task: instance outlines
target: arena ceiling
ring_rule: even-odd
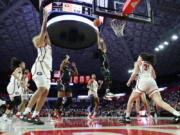
[[[125,30],[125,36],[122,38],[118,38],[114,35],[113,31],[110,26],[110,19],[106,19],[102,34],[106,42],[108,49],[108,55],[111,69],[114,80],[122,81],[126,81],[129,77],[128,70],[133,67],[133,63],[140,52],[146,52],[155,53],[154,49],[158,44],[169,36],[179,28],[180,22],[180,0],[151,0],[152,6],[154,13],[155,19],[153,24],[149,24],[135,23],[129,22]],[[40,29],[39,14],[32,4],[30,0],[0,0],[0,71],[3,72],[9,71],[9,65],[11,57],[15,56],[16,57],[23,60],[27,63],[28,68],[30,68],[34,61],[36,56],[36,51],[32,44],[32,38],[39,33]],[[72,60],[76,62],[80,73],[85,74],[97,73],[99,76],[99,64],[97,60],[93,59],[93,53],[96,48],[96,45],[87,49],[77,51],[64,49],[53,47],[53,68],[58,69],[60,63],[66,54],[70,54]],[[180,40],[175,41],[177,42],[172,43],[165,49],[157,53],[158,58],[156,67],[155,67],[159,76],[164,76],[168,75],[177,74],[180,72]]]

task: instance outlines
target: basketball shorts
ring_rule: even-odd
[[[88,96],[91,97],[92,96],[96,98],[98,98],[98,93],[96,91],[90,90],[88,92]]]
[[[158,88],[156,81],[152,78],[148,78],[150,77],[146,78],[141,78],[137,80],[136,86],[134,90],[136,92],[143,93],[143,92],[149,95],[150,98],[154,93],[159,91]]]
[[[40,62],[38,62],[34,64],[31,70],[32,76],[32,78],[35,83],[37,87],[37,88],[42,87],[46,88],[48,90],[50,89],[51,77],[50,70],[47,70],[44,64]]]
[[[59,82],[57,88],[58,91],[63,92],[72,92],[72,89],[70,87],[69,82]]]

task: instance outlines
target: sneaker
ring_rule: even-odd
[[[16,115],[15,114],[16,118],[20,118],[21,115]]]
[[[92,115],[90,114],[88,114],[87,119],[90,120],[92,119]]]
[[[33,118],[30,119],[32,120],[28,122],[38,125],[44,125],[44,122],[40,120],[40,118],[41,117],[37,116]]]
[[[175,124],[180,123],[180,116],[174,116],[174,117],[171,122],[171,123]]]
[[[21,118],[19,119],[25,122],[29,122],[31,118],[31,116],[29,112],[27,115],[22,115],[18,118]]]
[[[118,121],[121,121],[119,122],[126,123],[130,123],[131,122],[130,117],[124,117]]]

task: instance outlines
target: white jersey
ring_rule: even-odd
[[[152,72],[153,68],[151,64],[147,63],[146,61],[142,61],[142,63],[140,67],[140,71],[138,75],[139,78],[144,78],[145,76],[145,78],[149,77],[152,78]]]
[[[45,47],[37,48],[38,54],[38,55],[34,64],[32,67],[31,71],[32,75],[32,78],[36,84],[37,87],[44,87],[48,89],[50,88],[50,82],[51,76],[50,72],[52,69],[52,49],[50,45],[46,45]]]
[[[142,61],[142,64],[140,66],[140,72],[139,72],[137,81],[136,86],[134,91],[138,92],[139,93],[145,92],[147,94],[151,97],[155,92],[158,92],[158,87],[156,83],[156,82],[152,76],[152,73],[153,69],[152,65],[145,61]]]
[[[12,74],[10,80],[10,81],[7,87],[7,91],[11,99],[16,96],[20,96],[21,92],[20,88],[21,86],[20,85],[20,81],[19,81],[16,79],[15,78]],[[19,72],[17,75],[18,78],[21,79],[22,79],[22,72]]]
[[[98,97],[98,84],[96,80],[93,80],[93,81],[89,86],[88,96],[92,95],[96,97]]]
[[[38,55],[35,62],[43,62],[44,63],[46,67],[44,67],[51,71],[52,69],[52,49],[50,45],[46,45],[45,47],[37,48],[38,54]]]

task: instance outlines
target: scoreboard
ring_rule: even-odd
[[[52,11],[63,11],[75,13],[83,14],[92,16],[93,15],[92,12],[92,6],[88,5],[82,3],[82,5],[80,4],[76,4],[68,2],[53,2],[51,3],[44,8],[45,10],[49,12]],[[92,4],[89,2],[89,3],[85,2],[88,4]],[[84,0],[80,1],[81,2]]]
[[[96,16],[97,18],[97,16],[93,14],[93,9],[92,11],[93,5],[93,1],[95,0],[54,0],[53,2],[48,5],[46,5],[44,9],[49,12],[52,11],[63,11],[82,14],[93,16]],[[102,6],[107,5],[108,7],[108,0],[101,0],[99,4],[98,2],[97,5],[104,5]],[[100,18],[103,23],[103,17],[100,17]]]

